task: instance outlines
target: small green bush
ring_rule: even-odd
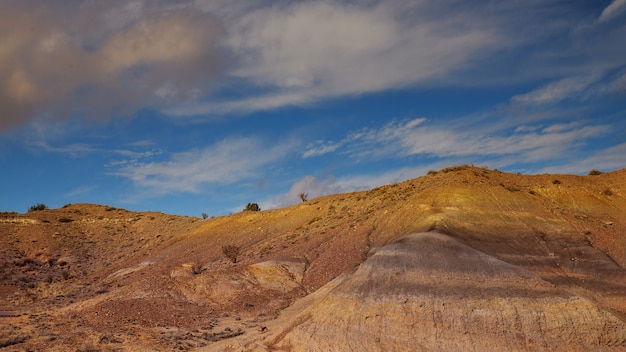
[[[36,211],[47,210],[48,208],[45,204],[41,203],[37,203],[39,204],[33,205],[28,209],[28,212]]]

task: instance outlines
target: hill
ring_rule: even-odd
[[[431,173],[423,177],[366,191],[321,197],[287,208],[259,212],[249,211],[206,220],[158,213],[137,213],[100,205],[74,204],[59,209],[0,214],[0,347],[7,350],[100,351],[129,350],[286,351],[545,350],[561,351],[622,350],[626,347],[626,170],[584,176],[564,175],[520,175],[461,165]]]

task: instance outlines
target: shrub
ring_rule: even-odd
[[[302,202],[306,202],[308,197],[308,193],[304,192],[303,192],[298,195],[299,197],[302,201]]]
[[[202,213],[202,219],[207,219],[208,218],[208,214],[206,213]]]
[[[33,205],[29,208],[28,212],[36,211],[47,210],[48,208],[45,204],[39,203],[35,205]]]
[[[232,245],[226,245],[222,246],[222,251],[225,256],[230,259],[232,263],[236,263],[237,261],[237,256],[238,256],[240,252],[240,248],[238,246]]]
[[[256,203],[248,203],[245,208],[244,211],[259,211],[261,210],[258,204]]]
[[[603,172],[598,170],[594,170],[596,169],[592,170],[589,173],[590,176],[600,175],[604,173]]]
[[[505,190],[506,189],[511,192],[519,192],[520,190],[520,188],[514,185],[508,185],[510,186],[505,186]]]
[[[445,168],[441,170],[440,171],[444,173],[455,172],[466,170],[466,169],[470,166],[466,164],[464,165],[454,166]]]
[[[604,190],[603,193],[605,195],[609,196],[613,195],[613,192],[609,189],[608,188]]]
[[[196,263],[192,265],[192,273],[195,275],[201,274],[203,271],[202,265]]]
[[[556,185],[561,184],[561,181],[557,179],[553,180],[552,183]]]
[[[74,221],[72,218],[64,217],[60,218],[57,220],[62,223],[68,223]]]

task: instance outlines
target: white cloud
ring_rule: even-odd
[[[612,18],[625,11],[626,9],[626,0],[615,0],[605,8],[601,14],[601,15],[598,20],[601,22],[606,21]]]
[[[32,146],[38,149],[38,150],[50,153],[57,153],[66,154],[73,158],[81,156],[92,153],[96,151],[93,147],[87,144],[81,143],[75,143],[67,145],[61,146],[53,146],[48,143],[44,141],[33,142]]]
[[[511,102],[519,104],[528,104],[528,105],[557,103],[564,100],[579,96],[593,84],[599,80],[601,76],[597,74],[590,75],[571,77],[556,81],[527,93],[515,96],[511,98]]]
[[[559,157],[563,152],[584,145],[588,139],[598,137],[608,132],[610,127],[602,125],[585,125],[580,122],[565,124],[552,124],[540,130],[523,125],[512,129],[516,130],[512,134],[509,129],[495,131],[480,125],[459,129],[454,128],[456,122],[450,121],[444,125],[428,124],[425,118],[409,120],[392,121],[378,129],[364,129],[350,133],[346,138],[338,143],[329,142],[318,142],[321,144],[342,146],[336,151],[346,153],[350,156],[362,160],[376,158],[397,158],[411,156],[420,156],[441,158],[514,156],[518,159],[526,161],[543,161]]]
[[[544,173],[562,173],[585,174],[594,169],[606,171],[611,171],[621,169],[626,167],[626,143],[624,143],[608,148],[599,150],[584,158],[567,158],[559,163],[542,168],[539,172]]]
[[[228,35],[225,45],[231,52],[236,64],[229,72],[230,76],[262,87],[265,93],[232,101],[215,101],[194,105],[187,105],[167,110],[171,115],[194,115],[212,113],[246,112],[276,108],[281,106],[307,104],[324,98],[369,92],[406,86],[448,75],[465,67],[478,57],[486,55],[502,43],[499,31],[483,22],[475,21],[471,15],[453,12],[439,12],[432,9],[418,11],[426,5],[394,1],[361,2],[298,1],[281,3],[274,6],[258,8],[243,14],[240,19],[229,24],[227,29]]]
[[[195,150],[173,154],[170,161],[143,163],[123,167],[112,174],[128,178],[141,188],[145,188],[156,194],[164,194],[176,192],[187,192],[196,193],[202,191],[203,187],[210,184],[217,185],[232,184],[246,179],[255,178],[259,179],[263,178],[259,173],[267,166],[285,157],[294,148],[294,143],[290,141],[269,145],[255,138],[229,138],[201,150]]]
[[[306,148],[302,156],[303,158],[307,158],[324,155],[335,151],[342,146],[346,142],[342,141],[336,143],[321,141],[321,140],[310,144]]]

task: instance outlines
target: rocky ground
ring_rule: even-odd
[[[587,351],[626,350],[626,170],[580,177],[571,175],[516,175],[466,165],[433,172],[420,178],[367,191],[321,197],[288,208],[257,212],[251,211],[204,220],[152,212],[138,213],[100,205],[74,204],[57,209],[17,213],[0,213],[0,351],[169,351],[173,350],[224,351],[383,351],[448,350],[452,351],[517,350]]]

